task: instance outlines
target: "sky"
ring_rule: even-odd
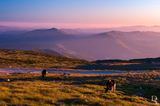
[[[160,25],[160,0],[0,0],[0,26],[7,26],[30,27],[49,27],[72,28],[103,28],[110,27],[125,26],[146,25],[144,26]]]

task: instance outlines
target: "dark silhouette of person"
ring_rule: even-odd
[[[46,76],[46,72],[48,72],[44,69],[43,71],[42,69],[42,78],[45,78]]]

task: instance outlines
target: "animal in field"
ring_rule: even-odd
[[[45,70],[46,69],[42,70],[42,78],[45,78],[46,76],[47,71]]]
[[[115,92],[116,90],[116,84],[115,80],[107,80],[105,84],[105,88],[103,89],[105,89],[105,93],[109,92],[107,91]]]
[[[158,104],[158,100],[157,96],[153,95],[151,97],[151,101],[156,104]]]
[[[70,73],[63,73],[62,76],[66,78],[70,76]]]
[[[12,80],[8,79],[7,78],[7,82],[10,82]]]

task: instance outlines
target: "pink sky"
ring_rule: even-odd
[[[160,0],[22,0],[0,0],[0,26],[5,26],[28,27],[47,27],[70,28],[104,28],[108,27],[129,26],[142,25],[149,26],[160,25]]]
[[[8,22],[4,21],[5,22],[0,22],[0,26],[9,26],[14,27],[29,28],[49,28],[53,27],[60,28],[73,28],[71,29],[78,28],[109,28],[114,27],[129,26],[156,26],[160,25],[160,24],[155,24],[157,23],[153,24],[152,22],[148,23],[150,22],[143,22],[141,21],[134,24],[133,23],[131,24],[127,23],[127,21],[123,22],[123,24],[118,23],[120,24],[116,23],[118,22],[106,24],[100,23],[86,23],[88,24],[82,23],[63,23],[47,22],[13,22],[15,21],[11,22],[12,21]]]

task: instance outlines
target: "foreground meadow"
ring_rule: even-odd
[[[125,75],[88,75],[72,74],[68,76],[64,76],[63,74],[50,74],[52,73],[47,74],[47,78],[42,79],[40,73],[21,73],[5,75],[1,74],[0,76],[1,80],[0,85],[0,106],[89,106],[87,105],[94,106],[158,106],[150,101],[151,95],[156,95],[160,99],[160,72],[147,72],[145,73],[133,73]],[[117,83],[117,90],[114,94],[113,92],[104,93],[104,82],[108,79],[115,79]],[[9,82],[5,81],[10,78]]]

